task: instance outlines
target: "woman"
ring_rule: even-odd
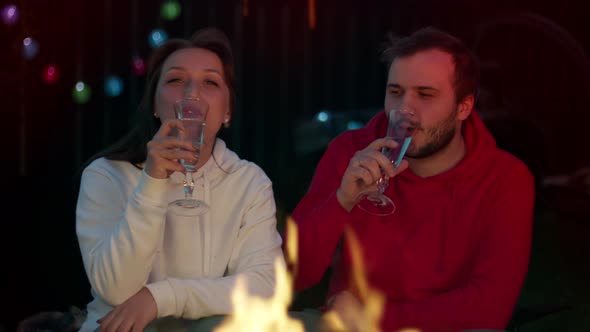
[[[80,331],[93,331],[100,327],[100,331],[140,331],[155,319],[169,316],[193,320],[212,315],[227,314],[231,311],[231,295],[237,276],[246,277],[249,291],[260,296],[270,296],[274,289],[274,261],[282,258],[280,237],[276,229],[275,205],[271,182],[262,170],[254,164],[240,159],[216,136],[222,125],[230,122],[234,97],[234,81],[233,58],[228,39],[221,31],[209,28],[199,31],[189,40],[170,40],[155,51],[149,65],[146,89],[139,111],[139,120],[125,138],[97,156],[83,171],[76,213],[77,233],[85,269],[91,285],[94,299],[88,306],[88,317]],[[184,129],[174,115],[174,102],[181,98],[195,96],[204,99],[209,105],[201,154],[198,159],[193,147],[174,137],[174,132]],[[209,212],[199,216],[182,216],[167,208],[168,204],[183,195],[183,169],[178,159],[199,160],[194,177],[196,184],[194,195],[210,206]]]

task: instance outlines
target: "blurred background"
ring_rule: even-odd
[[[0,47],[0,97],[3,124],[0,133],[4,199],[0,246],[2,269],[0,284],[0,330],[13,331],[19,321],[42,311],[65,311],[72,305],[82,308],[91,299],[75,236],[76,173],[89,157],[124,135],[140,100],[145,80],[144,71],[150,52],[168,38],[189,37],[199,28],[213,25],[225,31],[232,41],[236,58],[237,104],[231,127],[221,134],[233,151],[261,166],[273,180],[280,226],[307,189],[316,165],[330,140],[343,131],[359,127],[380,110],[383,103],[386,69],[379,61],[380,46],[388,32],[404,35],[429,24],[447,31],[465,41],[479,57],[482,67],[482,87],[477,107],[499,145],[527,163],[537,180],[537,212],[530,270],[512,327],[525,331],[586,331],[590,326],[590,247],[587,243],[590,217],[589,135],[590,111],[586,105],[590,90],[589,38],[587,0],[446,0],[361,0],[122,0],[83,1],[65,0],[1,0]],[[318,303],[322,290],[300,294],[296,307]]]

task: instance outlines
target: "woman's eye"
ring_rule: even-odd
[[[218,87],[219,85],[216,81],[212,80],[205,80],[205,84],[209,86],[213,86]]]
[[[182,82],[182,79],[180,78],[171,78],[167,80],[167,83],[178,83]]]

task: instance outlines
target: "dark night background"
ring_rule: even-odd
[[[273,181],[280,221],[291,212],[306,190],[317,163],[329,140],[348,127],[363,123],[382,107],[386,69],[379,61],[379,47],[388,31],[404,35],[429,24],[439,27],[466,41],[482,62],[482,90],[477,107],[500,145],[526,162],[538,181],[537,209],[531,265],[512,328],[530,316],[563,304],[570,308],[523,325],[520,331],[590,331],[590,246],[588,242],[590,215],[590,183],[583,187],[581,178],[566,177],[590,165],[588,144],[590,116],[587,99],[590,94],[590,33],[586,0],[537,1],[531,0],[390,0],[315,0],[317,25],[310,30],[308,0],[209,0],[179,1],[184,9],[178,19],[169,22],[160,17],[160,7],[165,0],[80,1],[66,0],[0,0],[0,7],[13,2],[22,12],[17,25],[0,25],[0,98],[3,124],[0,130],[3,200],[3,214],[1,231],[0,330],[13,331],[19,321],[40,311],[65,311],[71,304],[82,308],[90,300],[89,287],[81,263],[75,235],[76,173],[86,159],[124,134],[141,95],[145,77],[133,73],[130,65],[132,56],[149,57],[148,35],[152,29],[163,28],[170,37],[188,37],[196,30],[209,25],[222,28],[233,42],[236,60],[238,104],[232,126],[221,135],[239,155],[260,165]],[[74,104],[71,91],[76,81],[83,80],[93,89],[91,98],[87,104]],[[103,87],[106,76],[117,75],[125,82],[122,96],[106,97]],[[40,53],[31,60],[22,59],[20,47],[26,36],[33,36],[40,44]],[[46,84],[42,77],[43,68],[53,62],[62,73],[56,84]],[[317,302],[320,289],[299,295],[299,306]],[[329,115],[327,122],[318,122],[316,115],[323,110]],[[551,178],[562,185],[548,185]]]

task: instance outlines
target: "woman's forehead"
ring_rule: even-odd
[[[219,57],[213,52],[209,50],[201,48],[196,48],[186,48],[178,50],[169,55],[163,65],[163,70],[166,71],[174,69],[189,71],[216,71],[221,75],[223,72],[223,66]]]

